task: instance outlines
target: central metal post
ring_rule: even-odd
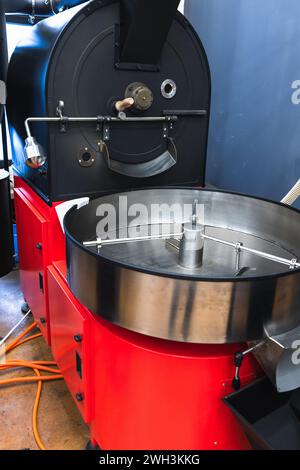
[[[192,222],[184,225],[183,230],[183,235],[180,243],[179,256],[179,264],[183,267],[190,269],[196,268],[201,266],[203,261],[204,242],[203,235],[203,226]]]

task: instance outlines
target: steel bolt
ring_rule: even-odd
[[[82,394],[80,393],[76,393],[76,398],[78,402],[82,402],[83,400],[84,399]]]

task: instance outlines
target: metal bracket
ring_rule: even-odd
[[[166,139],[168,138],[169,132],[169,127],[167,123],[164,123],[163,126],[163,138]]]
[[[101,116],[97,116],[96,127],[96,131],[99,132],[101,131],[103,123],[103,118]]]
[[[59,117],[60,121],[60,132],[62,133],[66,133],[67,131],[67,124],[68,118],[64,116],[63,112],[64,110],[64,101],[60,100],[56,109],[56,115]]]
[[[110,126],[108,121],[104,121],[103,128],[103,139],[106,143],[107,142],[110,140]]]

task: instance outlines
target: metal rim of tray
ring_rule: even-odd
[[[70,232],[68,228],[68,218],[78,209],[74,207],[69,210],[64,219],[64,227],[65,233],[68,239],[82,250],[91,256],[117,266],[130,270],[159,277],[183,280],[187,280],[201,282],[230,282],[237,283],[244,282],[276,279],[294,275],[300,272],[300,268],[295,268],[285,272],[281,272],[273,274],[259,275],[254,277],[252,276],[234,277],[228,276],[224,277],[220,276],[208,276],[194,275],[191,273],[185,275],[180,273],[172,273],[158,272],[154,270],[145,268],[115,259],[105,255],[96,252],[90,249],[76,239]],[[156,187],[135,189],[121,192],[119,191],[105,194],[103,197],[126,194],[143,191],[152,190],[195,190],[200,192],[226,194],[259,201],[272,204],[276,206],[285,208],[288,211],[294,212],[300,215],[300,210],[282,203],[268,199],[231,191],[205,189],[186,186],[183,187],[171,186],[169,187]],[[102,197],[95,199],[99,201]]]

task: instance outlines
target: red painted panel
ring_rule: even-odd
[[[90,420],[91,412],[91,403],[92,389],[89,381],[90,373],[90,354],[89,319],[84,310],[72,295],[67,286],[53,267],[48,267],[48,288],[49,288],[51,327],[51,338],[52,352],[57,363],[64,376],[67,385],[86,423]]]
[[[50,338],[48,309],[47,302],[47,283],[45,267],[48,258],[47,247],[47,221],[24,196],[20,189],[15,189],[15,204],[17,224],[19,249],[21,287],[25,298],[28,303],[37,322],[44,336],[48,342]]]
[[[38,323],[48,343],[51,343],[49,308],[49,299],[47,293],[47,267],[55,260],[65,260],[65,238],[58,219],[55,208],[59,203],[50,207],[20,178],[15,175],[15,204],[17,223],[19,249],[21,286],[26,300],[32,310],[35,319]],[[36,248],[38,244],[42,244],[42,251]],[[40,290],[43,289],[44,293]]]
[[[47,232],[48,241],[47,242],[47,255],[48,253],[47,265],[54,261],[61,260],[65,260],[66,255],[65,252],[65,237],[59,222],[55,207],[59,205],[59,202],[54,203],[52,206],[48,206],[30,187],[26,182],[16,175],[14,178],[15,185],[21,197],[34,207],[43,218],[48,221]]]
[[[233,360],[234,353],[247,347],[243,345],[196,345],[164,341],[134,333],[115,326],[104,320],[91,314],[72,297],[67,286],[65,277],[66,271],[65,262],[56,262],[55,266],[69,306],[61,302],[56,292],[55,298],[67,316],[70,322],[74,322],[74,306],[90,319],[90,337],[88,345],[91,373],[88,382],[94,405],[91,422],[91,437],[103,449],[111,450],[128,449],[212,450],[249,450],[251,447],[240,426],[233,415],[222,402],[222,398],[232,392],[231,384],[235,370]],[[247,356],[241,371],[241,379],[243,386],[254,380],[261,372],[255,360]],[[55,326],[61,333],[66,327],[66,319]]]
[[[222,346],[187,345],[151,339],[141,335],[129,334],[124,330],[112,326],[103,320],[95,319],[91,333],[93,337],[93,367],[95,406],[95,417],[91,427],[92,437],[101,448],[109,450],[125,449],[212,450],[246,450],[251,448],[241,428],[234,417],[222,402],[224,396],[232,392],[231,384],[234,373],[233,353],[240,349],[240,345]],[[258,369],[256,363],[246,358],[241,375],[243,385],[254,379]]]

